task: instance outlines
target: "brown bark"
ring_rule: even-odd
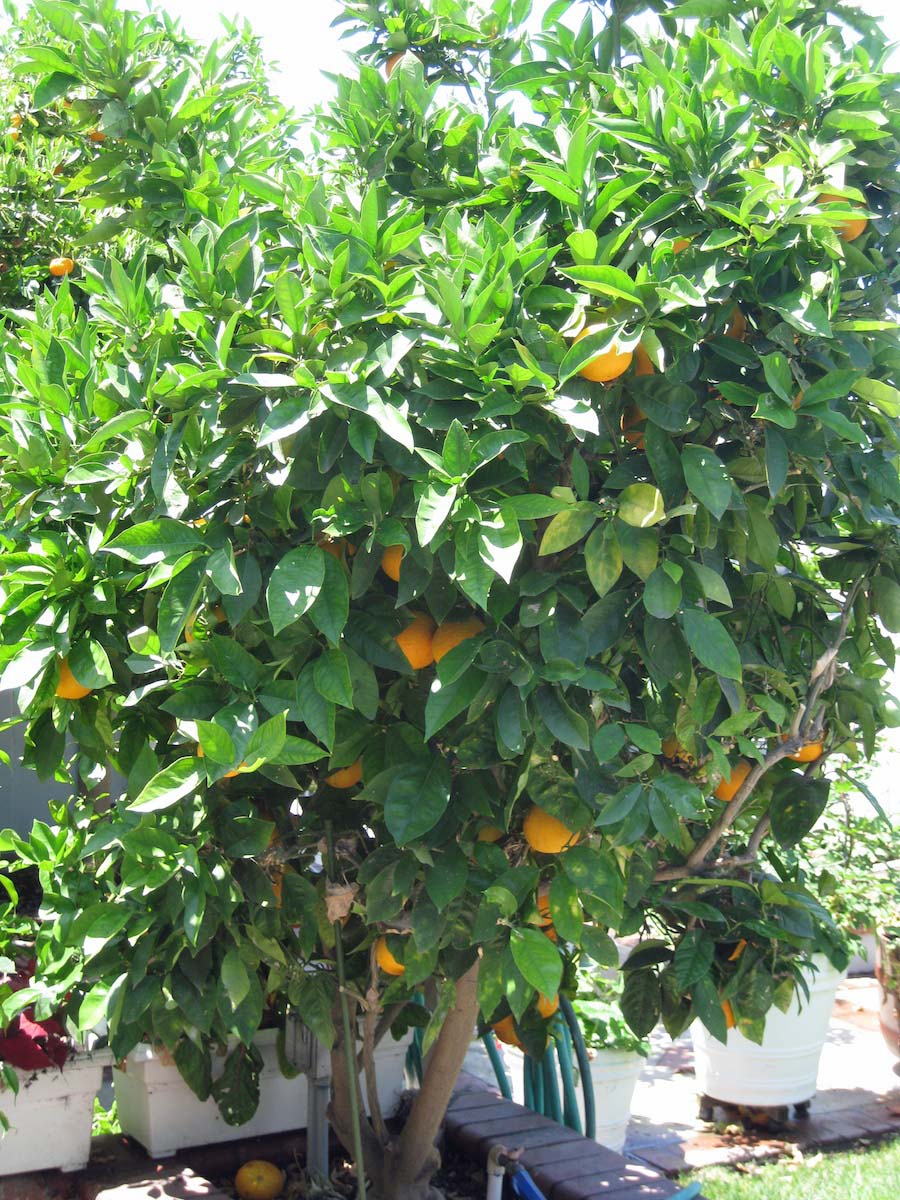
[[[425,1200],[436,1191],[430,1186],[430,1177],[441,1161],[434,1143],[444,1117],[475,1029],[478,1011],[477,988],[480,959],[456,982],[456,1002],[445,1019],[428,1059],[421,1088],[415,1097],[411,1110],[394,1155],[386,1200]]]
[[[438,1200],[441,1194],[431,1184],[431,1177],[440,1164],[440,1157],[434,1144],[475,1029],[478,1008],[477,981],[480,962],[476,961],[457,983],[456,1003],[447,1015],[428,1058],[421,1089],[415,1096],[406,1125],[398,1137],[383,1144],[367,1118],[362,1114],[362,1136],[365,1170],[373,1191],[382,1200]],[[359,1076],[349,1079],[340,1023],[336,1021],[338,1035],[331,1055],[333,1079],[329,1118],[336,1134],[345,1148],[352,1154],[353,1134],[350,1104],[350,1089],[355,1088],[361,1113],[362,1097]],[[354,1003],[353,1025],[356,1029],[357,1010]]]

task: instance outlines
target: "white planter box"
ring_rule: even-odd
[[[0,1106],[10,1123],[10,1129],[0,1141],[0,1176],[39,1170],[57,1169],[68,1172],[83,1169],[89,1160],[94,1099],[101,1088],[103,1068],[112,1060],[106,1050],[91,1054],[80,1052],[72,1055],[61,1070],[53,1069],[30,1074],[18,1071],[20,1083],[18,1095],[0,1088]]]
[[[748,1040],[736,1029],[729,1029],[726,1043],[722,1043],[696,1021],[691,1028],[694,1049],[697,1089],[702,1095],[729,1103],[768,1107],[802,1103],[814,1097],[820,1056],[825,1042],[837,988],[843,976],[822,956],[816,956],[819,973],[806,975],[810,994],[807,1002],[798,991],[791,1009],[786,1014],[775,1008],[767,1013],[762,1046]]]
[[[164,1064],[149,1045],[139,1045],[126,1058],[123,1069],[113,1070],[118,1116],[123,1132],[137,1140],[154,1157],[168,1157],[183,1148],[305,1128],[308,1121],[308,1081],[303,1073],[288,1080],[280,1070],[276,1048],[277,1030],[261,1031],[253,1040],[263,1059],[259,1107],[251,1120],[240,1126],[228,1125],[222,1118],[213,1098],[201,1102],[182,1078],[176,1066]],[[396,1044],[389,1037],[376,1049],[379,1095],[385,1115],[394,1113],[404,1086],[404,1063],[408,1039]]]
[[[617,1152],[621,1152],[624,1147],[635,1087],[646,1062],[643,1056],[631,1051],[611,1049],[602,1049],[595,1051],[589,1050],[592,1089],[596,1118],[595,1141]],[[584,1122],[584,1109],[583,1096],[579,1080],[578,1092],[579,1108]]]

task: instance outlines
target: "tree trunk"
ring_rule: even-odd
[[[480,962],[476,961],[457,982],[456,1002],[446,1017],[428,1059],[421,1088],[414,1098],[408,1119],[402,1132],[387,1145],[382,1145],[367,1118],[362,1114],[362,1137],[365,1172],[374,1193],[382,1200],[436,1200],[441,1195],[431,1184],[431,1177],[440,1164],[440,1157],[434,1144],[473,1035],[478,1012],[477,981]],[[345,1148],[352,1154],[353,1134],[350,1104],[350,1089],[355,1088],[362,1113],[362,1098],[358,1075],[349,1078],[340,1022],[336,1021],[338,1033],[331,1055],[333,1079],[329,1116],[333,1129]]]
[[[440,1164],[440,1157],[434,1144],[473,1035],[478,1013],[477,987],[480,959],[476,959],[467,972],[456,983],[456,1003],[446,1017],[428,1059],[421,1088],[414,1099],[408,1119],[399,1139],[387,1179],[388,1190],[383,1193],[385,1200],[425,1200],[439,1194],[430,1184],[431,1176]]]

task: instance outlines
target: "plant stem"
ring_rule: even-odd
[[[353,1153],[356,1169],[359,1200],[366,1200],[366,1180],[359,1106],[357,1089],[353,1084],[357,1071],[355,1044],[345,986],[346,982],[341,922],[336,919],[333,923],[335,938],[336,966],[339,988],[346,1066],[348,1074],[348,1090],[353,1139]],[[331,820],[326,820],[325,825],[327,853],[327,875],[329,882],[334,883],[336,872],[333,827]]]

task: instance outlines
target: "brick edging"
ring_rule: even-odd
[[[496,1145],[522,1149],[520,1160],[548,1200],[662,1200],[677,1195],[680,1186],[648,1166],[627,1160],[621,1155],[553,1121],[502,1097],[482,1081],[463,1072],[449,1106],[444,1125],[447,1139],[460,1151],[484,1162],[490,1149]]]

